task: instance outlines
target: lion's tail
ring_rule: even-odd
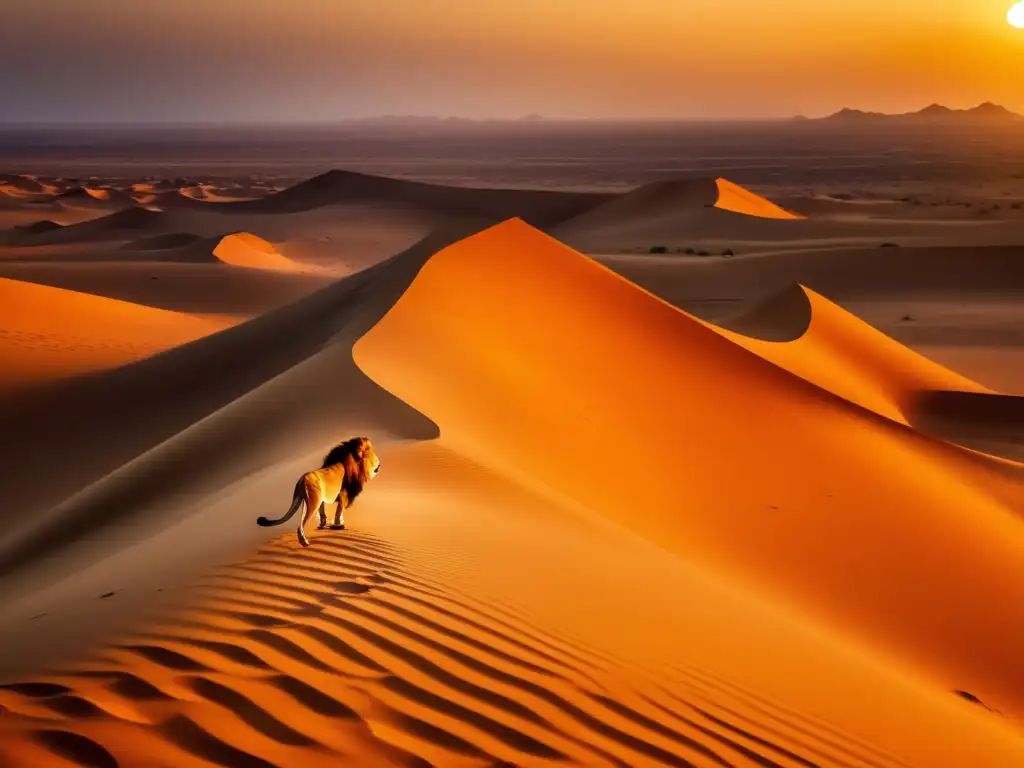
[[[305,500],[304,487],[303,479],[301,477],[296,485],[291,506],[283,516],[277,519],[271,520],[262,516],[257,519],[258,525],[266,527],[269,526],[275,526],[286,522],[297,512]]]

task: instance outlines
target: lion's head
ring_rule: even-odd
[[[381,463],[370,440],[365,437],[356,437],[345,441],[334,447],[324,458],[323,467],[341,464],[346,465],[346,475],[358,480],[360,484],[364,484],[374,477],[379,471],[381,467]]]

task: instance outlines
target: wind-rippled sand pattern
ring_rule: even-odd
[[[335,539],[320,538],[314,551],[298,551],[289,538],[264,547],[250,560],[218,570],[202,582],[203,599],[175,620],[118,642],[95,659],[37,680],[5,686],[0,694],[3,755],[11,766],[54,764],[54,758],[85,766],[146,765],[543,765],[897,766],[905,763],[826,723],[779,706],[705,670],[677,668],[647,670],[646,683],[625,687],[621,680],[638,676],[609,654],[544,629],[510,606],[488,603],[407,571],[400,551],[376,537],[354,533]]]

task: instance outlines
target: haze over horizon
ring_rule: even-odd
[[[532,112],[555,118],[780,118],[800,114],[819,116],[847,107],[886,112],[915,111],[933,102],[964,109],[989,100],[1024,113],[1024,32],[1006,24],[1007,0],[960,2],[861,0],[786,0],[768,6],[756,0],[498,0],[485,4],[462,0],[296,0],[288,4],[189,0],[143,7],[127,0],[43,0],[7,8],[0,43],[11,66],[0,76],[0,122],[314,122],[389,114],[455,115],[470,118],[516,118]]]

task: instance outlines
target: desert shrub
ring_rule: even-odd
[[[900,320],[906,322],[914,320],[912,319],[914,318],[910,315],[903,315]]]
[[[1022,203],[1018,202],[1016,202],[1010,205],[1011,209],[1018,210],[1022,209]]]
[[[706,250],[699,250],[698,252],[697,250],[697,255],[702,256],[708,256],[711,254]]]
[[[696,250],[692,248],[686,248],[684,251],[685,254],[692,255],[696,254]]]
[[[882,248],[892,248],[899,247],[899,244],[890,242],[884,242],[880,244],[881,249]]]
[[[735,255],[733,250],[728,248],[723,250],[721,255],[726,257],[730,257]]]
[[[649,253],[654,254],[662,254],[667,253],[667,247],[659,245],[660,246],[651,246],[649,249]]]

